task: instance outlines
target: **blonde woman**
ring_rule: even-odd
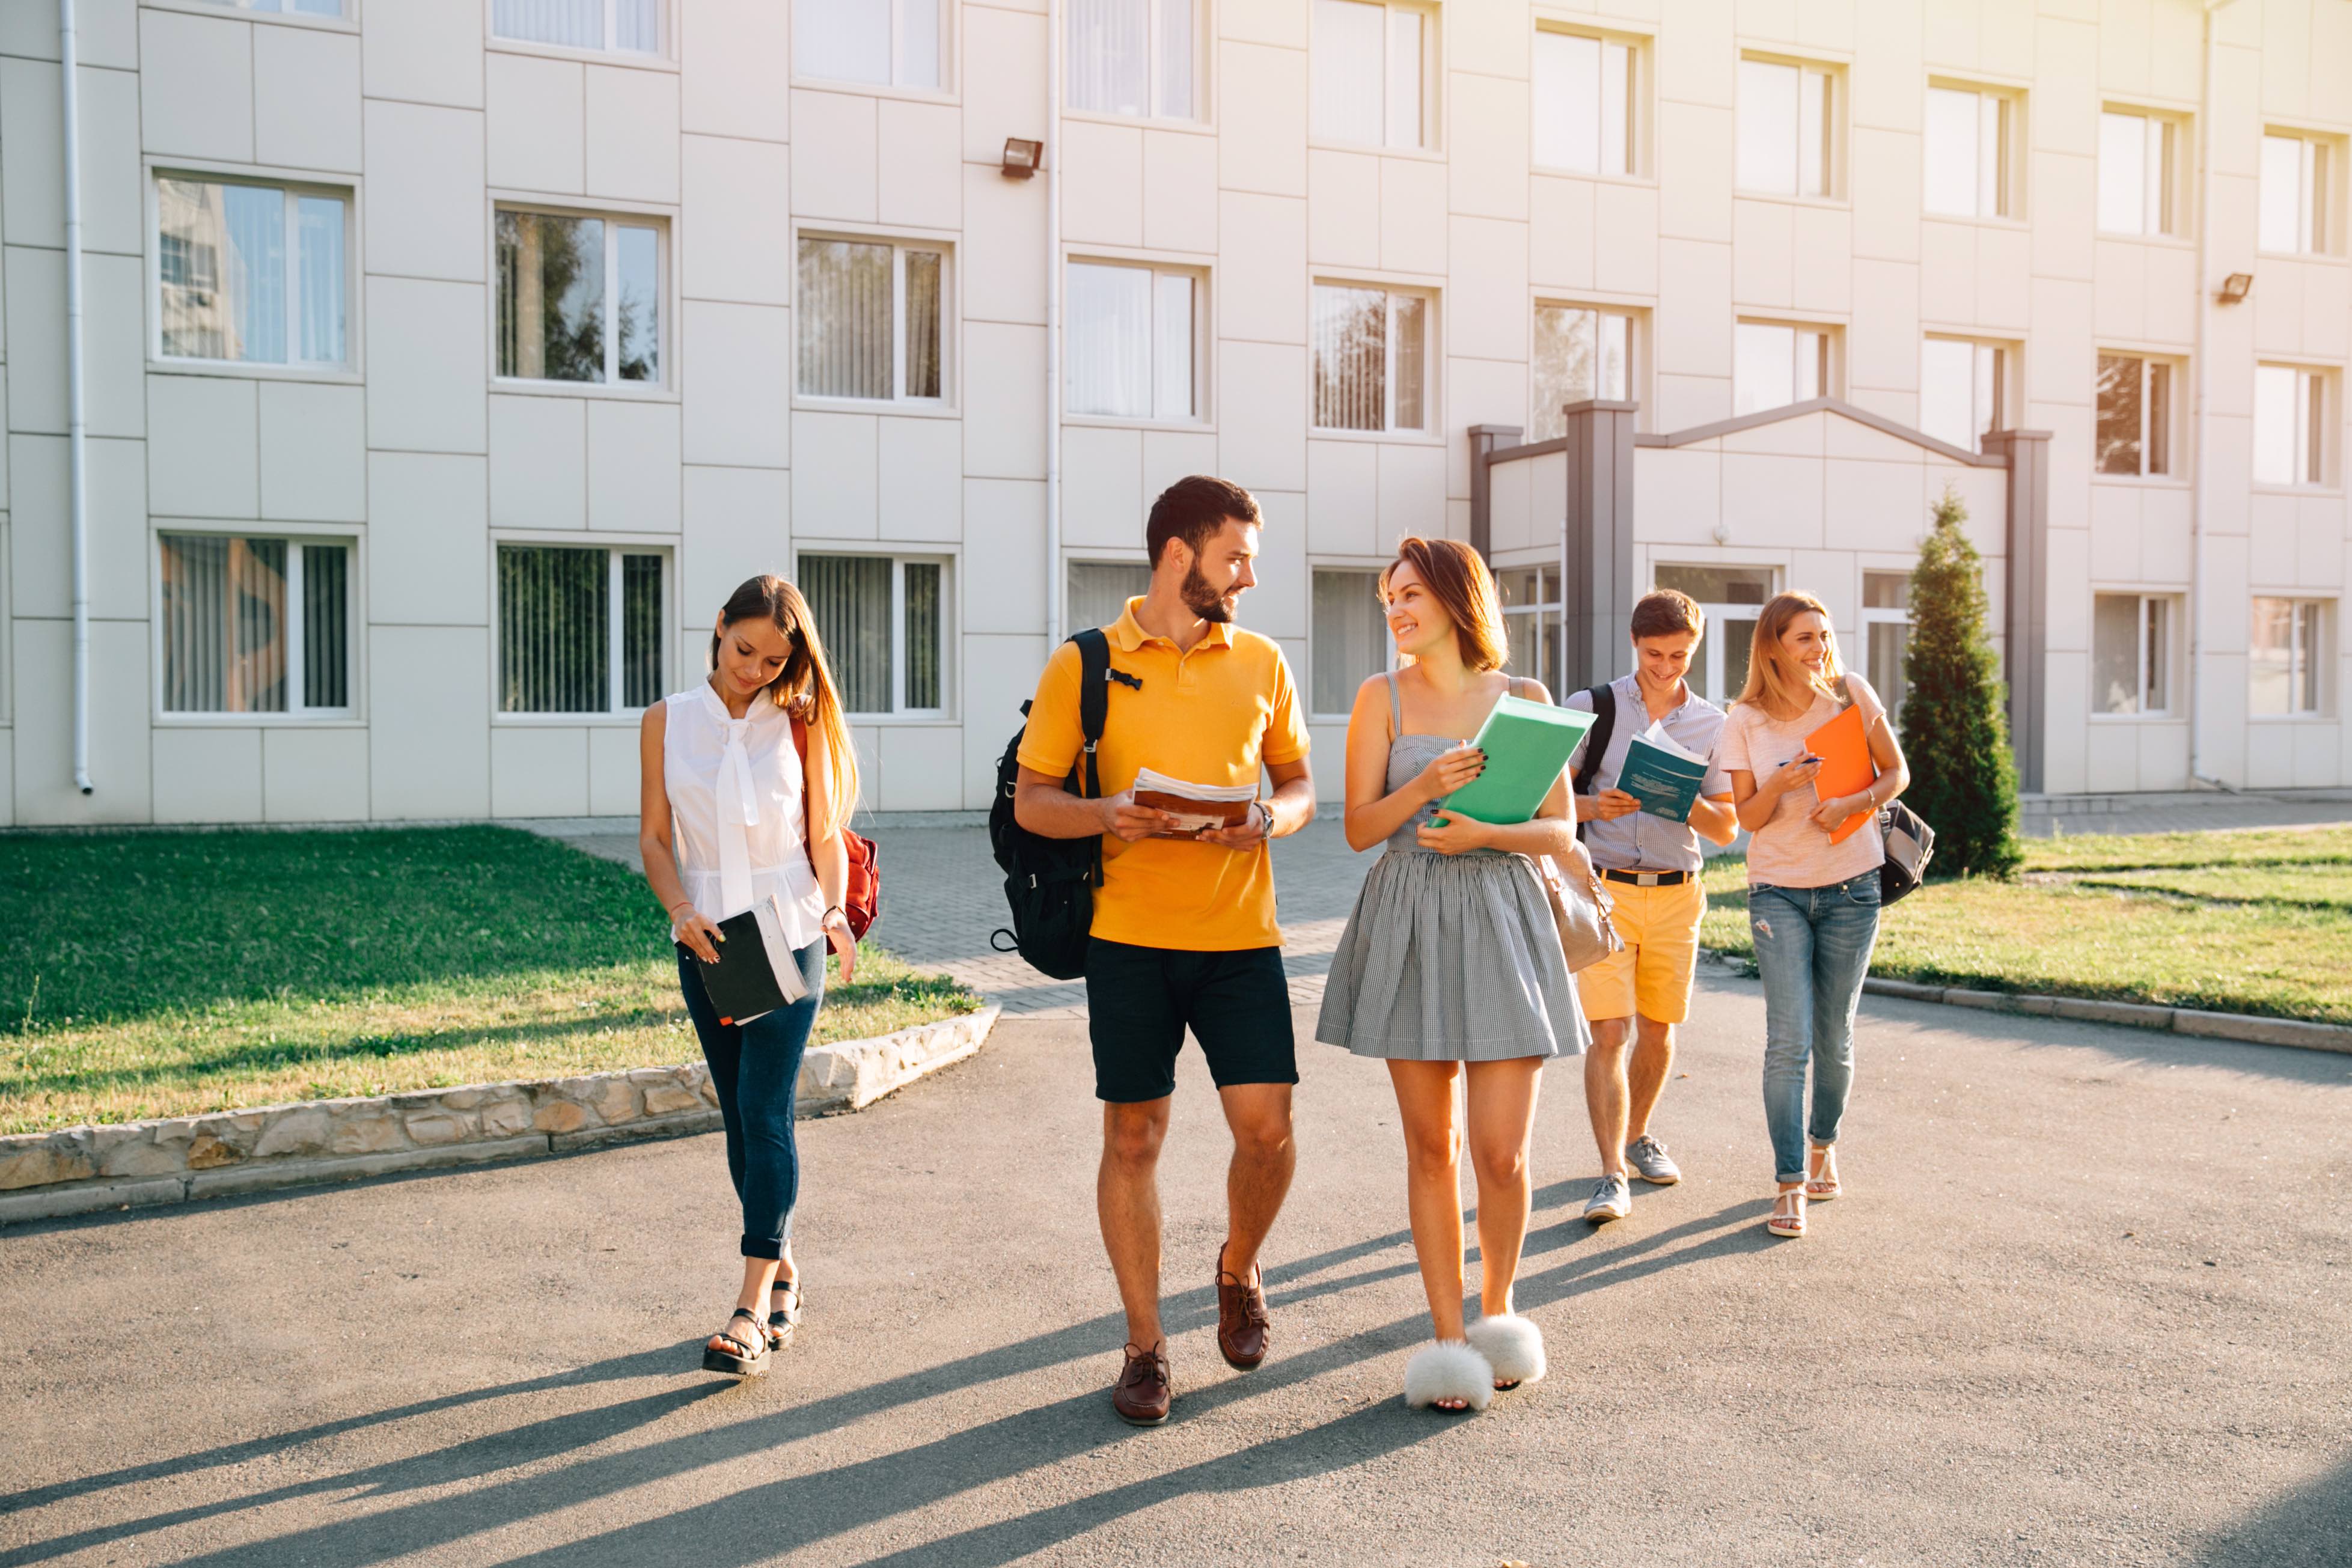
[[[788,1236],[799,1186],[793,1095],[803,1051],[822,998],[827,943],[839,956],[843,980],[853,978],[856,949],[843,905],[849,862],[841,832],[857,801],[858,773],[838,694],[807,603],[792,582],[766,575],[741,583],[717,615],[708,678],[646,711],[641,732],[641,850],[647,881],[670,915],[683,994],[720,1102],[730,1176],[741,1207],[742,1281],[732,1316],[703,1346],[705,1369],[757,1375],[797,1328],[802,1299]],[[764,902],[772,906],[807,994],[742,1025],[722,1022],[709,1002],[696,960],[716,962],[719,922]],[[806,767],[794,734],[805,730]]]
[[[1746,685],[1726,721],[1718,756],[1730,779],[1738,822],[1752,834],[1747,861],[1751,935],[1768,1007],[1763,1093],[1779,1188],[1766,1228],[1784,1239],[1806,1234],[1806,1205],[1841,1196],[1834,1150],[1853,1077],[1854,1019],[1878,926],[1883,846],[1876,812],[1907,788],[1909,772],[1880,698],[1860,677],[1842,673],[1830,618],[1821,601],[1809,594],[1786,591],[1769,601],[1756,624]],[[1823,800],[1814,786],[1821,764],[1806,739],[1850,703],[1861,711],[1877,778],[1864,791]],[[1832,832],[1858,813],[1865,821],[1840,842],[1832,843]],[[1809,1121],[1806,1092],[1808,1059],[1812,1068]]]
[[[1495,583],[1476,551],[1457,540],[1407,538],[1380,580],[1389,624],[1406,667],[1365,681],[1353,706],[1347,742],[1345,835],[1358,852],[1381,845],[1334,956],[1316,1038],[1387,1061],[1405,1139],[1410,1221],[1435,1338],[1405,1366],[1407,1404],[1452,1411],[1486,1408],[1493,1394],[1543,1376],[1543,1338],[1533,1322],[1514,1313],[1512,1294],[1531,1205],[1528,1151],[1541,1067],[1550,1056],[1583,1051],[1588,1035],[1533,855],[1580,856],[1564,775],[1529,822],[1496,826],[1442,812],[1435,803],[1480,775],[1486,758],[1467,744],[1502,695],[1549,701],[1540,683],[1506,676],[1507,640]],[[1466,1136],[1476,1185],[1484,1316],[1465,1327],[1458,1157]],[[1465,1116],[1455,1118],[1455,1081],[1464,1082]]]

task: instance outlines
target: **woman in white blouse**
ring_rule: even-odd
[[[839,696],[806,601],[790,581],[764,575],[740,584],[718,615],[708,678],[646,711],[641,734],[641,850],[647,880],[671,917],[683,992],[722,1109],[729,1170],[742,1209],[742,1284],[732,1317],[703,1347],[706,1369],[759,1374],[799,1322],[801,1298],[788,1233],[798,1186],[793,1095],[802,1057],[822,997],[826,944],[839,956],[843,980],[853,978],[856,947],[843,906],[848,862],[841,831],[856,805],[859,776]],[[762,904],[781,934],[779,979],[787,993],[794,988],[782,967],[795,966],[805,996],[740,1025],[722,1022],[709,1002],[695,959],[717,961],[718,922]]]

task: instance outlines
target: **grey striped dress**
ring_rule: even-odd
[[[1419,847],[1415,832],[1435,808],[1417,812],[1391,836],[1366,879],[1333,959],[1315,1038],[1368,1057],[1434,1061],[1487,1061],[1581,1053],[1590,1039],[1535,863],[1526,856],[1484,849],[1450,856]],[[1386,787],[1392,793],[1457,741],[1442,736],[1396,734],[1387,761]],[[1394,674],[1389,676],[1393,734],[1402,727]]]

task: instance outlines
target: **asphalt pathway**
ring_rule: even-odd
[[[1764,1236],[1769,1169],[1756,1098],[1761,998],[1752,982],[1708,977],[1660,1123],[1691,1179],[1638,1194],[1632,1219],[1591,1232],[1576,1217],[1594,1168],[1574,1065],[1549,1072],[1536,1148],[1539,1206],[1518,1301],[1549,1335],[1553,1375],[1466,1418],[1405,1410],[1401,1367],[1427,1329],[1404,1230],[1400,1139],[1383,1071],[1322,1046],[1304,1044],[1299,1180],[1268,1252],[1276,1350],[1256,1374],[1232,1374],[1213,1354],[1211,1289],[1225,1142],[1198,1057],[1187,1053],[1165,1172],[1177,1416],[1154,1431],[1126,1428],[1108,1406],[1120,1335],[1090,1207],[1096,1124],[1081,1023],[1011,1017],[983,1054],[856,1116],[803,1124],[807,1326],[771,1376],[741,1386],[698,1372],[697,1347],[732,1292],[734,1226],[718,1138],[68,1222],[0,1236],[0,1568],[19,1564],[1004,1563],[2112,1563],[2328,1565],[2352,1561],[2352,1059],[1868,998],[1844,1158],[1850,1191],[1796,1244]]]

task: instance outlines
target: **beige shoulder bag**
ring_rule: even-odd
[[[1612,902],[1582,843],[1571,841],[1564,857],[1547,854],[1534,857],[1547,895],[1568,971],[1574,974],[1624,948],[1610,917]]]

